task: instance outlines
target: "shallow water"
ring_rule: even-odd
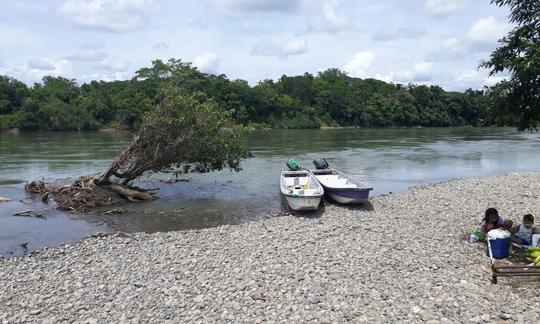
[[[0,133],[0,196],[11,198],[12,202],[0,203],[0,255],[9,256],[23,253],[22,243],[28,242],[28,250],[70,242],[95,232],[111,230],[132,231],[166,231],[209,227],[224,224],[233,224],[262,219],[282,210],[278,187],[279,173],[288,158],[294,158],[305,166],[311,166],[311,159],[325,157],[332,166],[364,180],[374,187],[374,195],[401,191],[412,185],[442,181],[454,178],[540,170],[540,137],[535,133],[521,133],[509,128],[454,128],[442,129],[416,128],[410,129],[278,130],[253,132],[244,141],[255,157],[243,163],[244,170],[239,173],[223,171],[206,174],[192,174],[185,176],[191,181],[172,184],[162,184],[157,180],[167,175],[155,175],[141,183],[147,187],[159,187],[159,199],[153,202],[138,203],[127,205],[127,213],[119,215],[105,215],[101,212],[79,215],[61,212],[36,200],[27,199],[23,190],[24,182],[43,177],[48,181],[69,180],[79,175],[97,173],[105,169],[118,151],[130,141],[132,135],[123,132],[63,133],[24,133],[16,134]],[[43,214],[46,219],[12,216],[16,212],[29,209]]]

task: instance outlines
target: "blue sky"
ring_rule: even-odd
[[[29,84],[39,81],[43,75],[58,75],[84,82],[95,79],[110,80],[131,78],[137,69],[151,64],[152,59],[178,58],[192,63],[204,72],[248,80],[252,85],[263,79],[277,79],[283,74],[294,75],[306,72],[313,73],[334,67],[343,70],[352,76],[364,78],[371,77],[396,83],[437,84],[448,90],[462,90],[469,87],[480,88],[500,80],[502,76],[488,77],[487,71],[477,69],[478,65],[497,45],[497,40],[512,28],[507,22],[508,9],[495,7],[487,0],[201,0],[45,0],[41,1],[19,0],[0,0],[0,74],[8,74]]]

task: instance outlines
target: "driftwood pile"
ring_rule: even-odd
[[[131,187],[114,183],[110,183],[106,185],[98,185],[95,177],[89,176],[82,176],[69,185],[53,185],[47,186],[43,181],[38,180],[27,183],[25,187],[26,191],[36,194],[40,194],[42,201],[47,202],[51,196],[57,204],[57,209],[81,212],[85,212],[92,208],[115,205],[119,204],[126,200],[133,201],[142,201],[155,199],[154,195],[139,188]]]

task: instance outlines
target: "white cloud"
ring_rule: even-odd
[[[376,77],[380,79],[388,82],[403,83],[430,83],[433,78],[433,74],[432,69],[434,65],[433,62],[427,61],[422,61],[418,62],[415,62],[411,68],[404,70],[400,70],[383,75],[377,75]]]
[[[339,6],[339,0],[323,0],[322,14],[316,17],[310,21],[309,25],[308,32],[321,32],[334,33],[338,32],[342,30],[350,29],[354,27],[349,17],[345,15],[336,13]]]
[[[200,18],[202,17],[199,17],[195,18],[191,18],[187,20],[187,24],[188,26],[200,29],[207,29],[209,25],[210,24],[202,19]]]
[[[458,82],[465,83],[474,81],[474,75],[461,72],[477,68],[479,61],[489,57],[489,49],[496,46],[495,40],[501,36],[499,25],[505,22],[508,9],[490,5],[488,1],[466,0],[458,1],[440,0],[390,1],[370,0],[356,1],[346,0],[236,0],[168,1],[146,0],[54,0],[38,6],[46,11],[31,11],[30,1],[4,1],[5,5],[0,5],[3,15],[19,22],[14,25],[0,19],[0,38],[5,46],[0,46],[0,59],[5,60],[0,70],[27,81],[30,69],[33,78],[49,71],[63,75],[60,71],[70,72],[69,66],[57,67],[62,57],[72,64],[73,77],[94,75],[98,79],[114,80],[123,76],[130,78],[136,68],[147,66],[153,58],[167,59],[169,55],[193,61],[200,54],[199,62],[203,62],[202,58],[204,50],[211,50],[220,55],[219,73],[227,73],[229,77],[247,79],[252,85],[260,80],[310,71],[314,72],[317,67],[347,67],[353,74],[393,81],[431,79],[430,83],[452,88]],[[374,56],[353,57],[357,51],[369,50]],[[242,19],[230,19],[221,15],[223,9]],[[59,41],[51,48],[50,37]],[[98,31],[119,32],[129,31],[122,34],[104,33]],[[431,69],[420,61],[432,62]],[[46,58],[53,63],[41,62],[39,58]],[[46,16],[52,7],[54,17]],[[483,74],[478,82],[484,84]],[[27,3],[23,8],[17,3]],[[345,53],[346,58],[335,53]],[[126,48],[132,51],[126,56]]]
[[[457,48],[459,44],[459,40],[456,38],[449,38],[444,41],[442,47],[448,49],[453,49]]]
[[[382,42],[395,40],[400,39],[413,39],[417,38],[426,34],[427,33],[423,30],[411,28],[401,28],[394,30],[378,31],[373,34],[372,40],[377,41],[382,41]]]
[[[470,27],[465,36],[461,40],[455,37],[447,39],[443,42],[440,49],[428,55],[428,59],[437,61],[462,60],[473,53],[482,52],[489,52],[496,48],[498,40],[505,36],[511,28],[511,26],[505,22],[499,21],[492,16],[479,19]]]
[[[151,9],[152,0],[65,0],[56,10],[57,13],[73,23],[77,27],[109,32],[122,32],[138,28],[146,24],[149,20],[149,13]]]
[[[260,0],[256,1],[250,0],[213,0],[214,4],[221,13],[232,16],[242,16],[249,13],[258,12],[266,13],[269,12],[277,12],[288,13],[296,11],[299,4],[299,0]]]
[[[432,62],[426,61],[420,61],[422,62],[417,62],[413,64],[413,66],[412,71],[410,75],[410,80],[414,82],[414,81],[418,82],[423,81],[431,81],[433,76],[432,71],[432,69],[434,65]]]
[[[91,40],[93,41],[88,41],[81,46],[81,49],[86,50],[96,50],[105,48],[106,46],[105,42],[102,40]]]
[[[55,66],[53,63],[46,59],[41,59],[37,60],[32,60],[28,62],[28,67],[31,69],[49,71],[55,70]]]
[[[126,70],[130,64],[130,62],[116,58],[108,57],[107,57],[95,65],[94,66],[94,67],[114,72],[122,72]]]
[[[469,46],[471,44],[466,44],[454,37],[444,40],[440,49],[428,55],[428,60],[441,61],[456,61],[464,59],[468,55],[470,51]]]
[[[490,49],[496,45],[498,39],[502,38],[509,31],[511,27],[507,23],[499,21],[492,16],[487,17],[479,19],[468,31],[467,36],[473,46],[479,49]]]
[[[326,28],[329,30],[333,30],[335,31],[343,29],[348,28],[350,24],[350,20],[347,16],[343,15],[338,15],[336,11],[339,4],[339,0],[326,0],[324,3],[323,12],[323,16],[326,23],[328,24]]]
[[[488,72],[484,70],[480,71],[476,69],[472,69],[463,71],[459,76],[457,76],[454,82],[454,87],[459,90],[462,90],[468,88],[478,89],[487,86],[491,86],[507,78],[504,76],[489,76]]]
[[[275,56],[285,58],[291,55],[299,55],[304,53],[308,51],[307,41],[304,39],[295,38],[287,41],[276,42],[271,40],[262,41],[253,48],[252,54],[256,55],[269,56]]]
[[[431,14],[437,16],[447,16],[461,11],[465,9],[468,5],[466,0],[426,0],[425,5],[425,9]]]
[[[361,51],[356,53],[350,61],[345,64],[344,69],[348,74],[354,77],[366,78],[371,77],[371,71],[374,61],[376,57],[375,53],[368,51]]]
[[[100,61],[106,58],[107,54],[104,52],[99,51],[92,49],[83,49],[66,57],[66,59],[70,60],[71,61]]]
[[[23,81],[28,84],[41,81],[44,76],[57,76],[70,77],[72,74],[70,62],[67,59],[55,60],[44,58],[37,60],[32,60],[22,66],[17,67],[8,71],[9,74]]]
[[[103,74],[99,73],[94,73],[86,75],[82,75],[80,81],[86,82],[90,82],[94,80],[101,80],[109,82],[110,81],[116,81],[125,80],[127,79],[122,72],[115,72],[111,73],[107,73]]]
[[[163,42],[160,42],[153,45],[153,47],[154,50],[164,50],[169,48],[169,46],[167,43]]]
[[[429,71],[433,67],[433,63],[428,61],[420,61],[422,62],[417,62],[413,64],[413,71],[417,72],[418,73],[423,73]]]
[[[201,72],[205,73],[214,74],[218,74],[219,70],[219,67],[221,63],[221,58],[216,54],[212,52],[206,52],[201,55],[195,58],[192,64],[197,67]]]

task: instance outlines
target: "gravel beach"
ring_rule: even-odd
[[[470,244],[463,237],[480,222],[486,207],[496,207],[502,216],[519,222],[523,214],[532,213],[540,221],[540,173],[528,173],[455,180],[438,184],[414,187],[402,193],[372,199],[372,207],[347,207],[326,203],[320,212],[308,216],[284,216],[247,224],[190,231],[149,234],[144,233],[84,239],[73,245],[44,250],[31,256],[0,261],[0,323],[31,322],[78,322],[97,323],[120,322],[205,322],[384,322],[407,321],[432,323],[510,321],[538,323],[540,319],[540,281],[500,277],[498,286],[491,284],[489,262],[482,244]]]

